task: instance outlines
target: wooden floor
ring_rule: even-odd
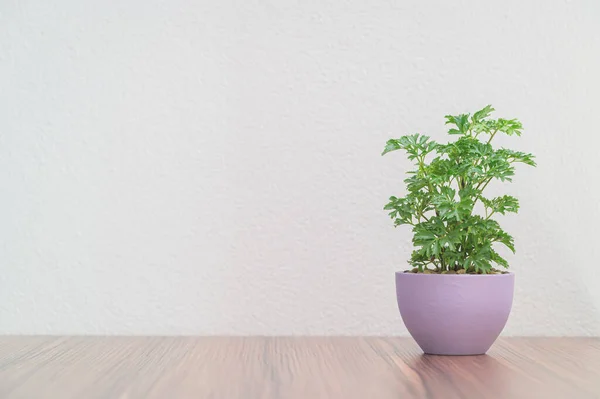
[[[545,398],[566,398],[571,399],[600,398],[600,339],[501,339],[486,356],[460,357],[424,356],[411,340],[405,338],[235,338],[87,337],[0,337],[0,398],[46,399],[59,398],[117,398],[121,399],[148,398],[191,398],[234,399],[271,398],[294,399],[333,398],[347,399],[462,398]]]

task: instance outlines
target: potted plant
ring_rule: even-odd
[[[498,134],[521,136],[522,124],[516,119],[491,119],[492,107],[488,106],[470,115],[446,116],[446,125],[452,125],[448,133],[458,138],[446,144],[440,144],[423,135],[415,134],[388,141],[382,155],[397,150],[404,150],[415,165],[405,180],[407,192],[403,197],[392,196],[385,207],[396,226],[407,225],[412,227],[414,250],[409,260],[410,269],[396,274],[397,301],[401,316],[409,332],[426,354],[465,355],[483,354],[489,349],[504,327],[511,309],[514,287],[514,274],[502,270],[510,266],[497,250],[501,245],[514,252],[514,240],[494,218],[520,209],[516,197],[506,195],[490,198],[485,196],[484,191],[493,180],[511,181],[517,163],[535,166],[534,155],[502,148],[496,149],[491,144]]]

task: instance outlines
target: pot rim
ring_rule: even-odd
[[[505,276],[513,276],[516,274],[513,272],[509,272],[502,274],[503,273],[497,274],[445,274],[431,273],[433,274],[416,273],[400,271],[396,271],[395,274],[405,276],[403,275],[420,276],[437,276],[447,278],[464,278],[462,277],[477,278],[475,277],[487,278],[491,277],[498,278]]]

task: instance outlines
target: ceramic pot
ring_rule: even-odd
[[[402,318],[410,334],[426,354],[443,355],[477,355],[486,353],[504,328],[511,310],[514,290],[514,274],[474,275],[460,274],[423,274],[396,272],[396,289],[398,306]]]

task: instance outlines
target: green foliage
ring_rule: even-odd
[[[494,149],[490,143],[498,133],[519,137],[522,133],[522,123],[515,119],[490,119],[493,108],[489,105],[472,114],[446,115],[446,124],[451,125],[448,134],[458,136],[456,140],[447,144],[439,144],[424,135],[416,134],[388,140],[382,155],[397,150],[404,150],[417,169],[406,172],[409,176],[405,179],[407,194],[403,197],[391,196],[385,207],[396,226],[411,225],[414,234],[413,243],[416,249],[412,254],[409,263],[421,271],[431,267],[438,271],[456,271],[463,269],[470,273],[487,273],[496,265],[507,268],[509,263],[494,250],[494,245],[501,244],[514,252],[514,239],[500,227],[499,223],[490,217],[494,215],[518,212],[520,202],[514,197],[507,195],[489,199],[483,196],[483,192],[492,180],[512,181],[517,163],[535,166],[534,155],[506,149]],[[475,214],[477,203],[482,205],[484,215]]]

